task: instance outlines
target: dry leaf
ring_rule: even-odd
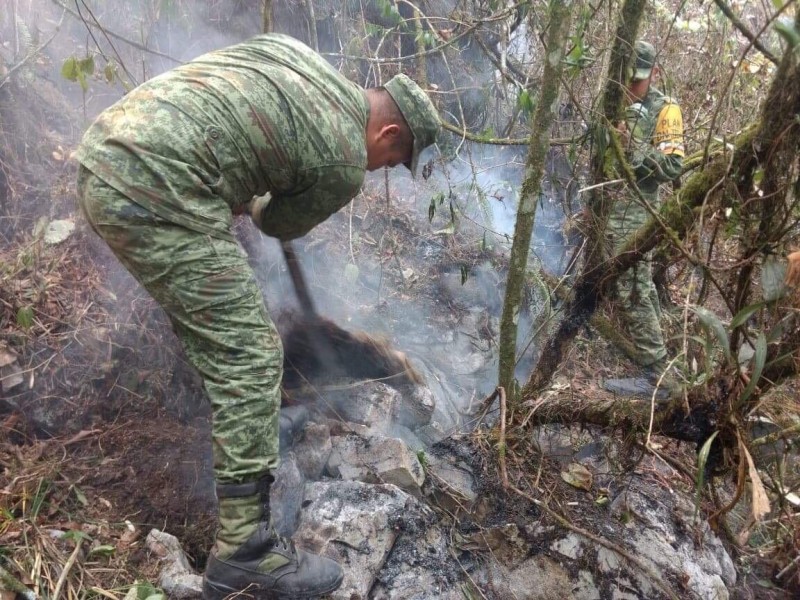
[[[768,497],[762,481],[752,458],[746,446],[739,435],[739,444],[740,450],[746,458],[748,466],[748,474],[751,481],[751,495],[752,493],[751,505],[753,518],[758,522],[762,521],[763,516],[769,513],[771,509]]]
[[[4,346],[0,346],[0,367],[2,367],[10,364],[16,362],[17,356],[15,353]]]
[[[592,473],[585,467],[577,463],[571,463],[569,466],[567,471],[562,471],[561,476],[563,480],[574,487],[588,491],[591,489],[592,483]]]

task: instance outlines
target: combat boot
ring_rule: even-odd
[[[269,491],[273,478],[269,474],[256,482],[228,485],[217,485],[220,517],[220,526],[215,545],[209,557],[203,581],[203,600],[222,600],[228,597],[245,597],[257,600],[304,600],[330,593],[339,587],[343,578],[342,569],[335,561],[297,549],[291,539],[280,536],[271,525],[269,505]]]
[[[645,368],[644,373],[647,380],[652,386],[657,387],[660,395],[666,399],[674,399],[682,396],[685,390],[685,386],[677,377],[674,369],[669,368],[669,361],[665,358],[663,358]]]

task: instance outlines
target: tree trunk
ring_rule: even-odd
[[[596,224],[588,241],[584,268],[575,286],[572,300],[567,302],[564,308],[565,315],[556,333],[548,340],[537,366],[523,390],[523,396],[535,395],[547,386],[563,358],[565,350],[595,311],[601,298],[601,285],[607,282],[607,269],[603,240],[605,234],[604,228],[610,208],[602,201],[604,194],[594,193],[589,203],[592,222]],[[609,142],[619,144],[612,135],[610,125],[619,120],[622,111],[624,75],[627,66],[630,62],[636,34],[645,6],[645,0],[626,0],[621,13],[617,29],[616,42],[612,50],[602,107],[605,123],[595,124],[596,142],[594,162],[594,183],[601,183],[605,177],[603,166],[605,152]]]
[[[271,33],[273,30],[273,28],[272,0],[263,0],[262,11],[262,33]]]
[[[517,395],[514,391],[514,370],[516,362],[516,345],[519,313],[534,221],[549,144],[550,131],[554,121],[565,47],[568,37],[572,5],[571,0],[554,0],[550,5],[550,18],[545,55],[545,63],[540,93],[534,116],[524,182],[521,191],[509,263],[509,271],[500,328],[499,371],[499,385],[503,387],[512,403]]]

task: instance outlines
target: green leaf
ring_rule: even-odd
[[[565,482],[574,487],[588,491],[591,490],[593,482],[593,477],[591,472],[584,466],[578,463],[570,463],[566,471],[561,471],[560,476]]]
[[[63,534],[62,539],[69,540],[74,542],[78,542],[89,538],[88,534],[82,531],[73,529],[67,531]]]
[[[151,584],[147,582],[140,582],[136,581],[133,587],[135,591],[135,598],[138,600],[166,600],[166,595],[157,588],[156,588]]]
[[[522,90],[518,96],[518,105],[523,112],[528,115],[532,114],[535,107],[535,103],[530,95],[527,90]]]
[[[91,549],[88,553],[87,557],[96,556],[112,556],[117,549],[112,545],[100,545]]]
[[[61,76],[70,81],[77,81],[79,70],[78,66],[78,62],[75,56],[70,56],[63,62],[61,70]]]
[[[95,65],[94,58],[91,56],[78,61],[78,67],[80,71],[86,75],[92,75],[95,69]]]
[[[88,86],[88,81],[85,74],[81,71],[79,71],[78,74],[78,81],[83,92],[85,93],[88,89],[89,85]]]
[[[717,340],[723,351],[726,359],[730,364],[731,360],[731,355],[729,337],[724,325],[720,319],[712,312],[702,307],[690,307],[698,316],[702,325],[703,325],[716,336]]]
[[[750,375],[750,379],[737,402],[737,407],[742,406],[753,393],[759,381],[766,362],[767,350],[767,343],[765,335],[762,331],[756,339],[753,371]]]
[[[469,277],[469,269],[466,265],[462,265],[460,266],[461,278],[461,282],[462,286],[466,283]]]
[[[33,310],[31,306],[23,306],[18,309],[16,317],[17,324],[24,329],[29,329],[33,324]]]
[[[763,307],[766,304],[763,302],[758,302],[742,309],[734,316],[728,328],[731,330],[735,329],[746,322],[750,317],[753,314]]]
[[[800,42],[800,34],[794,26],[793,22],[779,20],[775,22],[775,30],[787,43],[791,49],[795,48]]]
[[[112,83],[114,79],[115,75],[115,68],[113,64],[109,62],[106,65],[103,72],[104,73],[104,77],[107,83]]]
[[[79,487],[73,485],[72,490],[76,497],[79,503],[84,506],[88,506],[88,500],[85,495]]]
[[[708,456],[714,440],[720,431],[715,431],[706,441],[701,448],[697,460],[697,470],[695,484],[695,518],[699,510],[700,500],[701,495],[705,480],[705,473]]]

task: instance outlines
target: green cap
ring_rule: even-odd
[[[650,43],[640,40],[635,43],[634,52],[635,57],[633,79],[635,81],[643,80],[649,78],[656,63],[656,52],[654,47]]]
[[[428,96],[417,84],[404,74],[398,74],[385,84],[384,87],[394,100],[407,123],[412,133],[414,140],[411,160],[403,164],[411,171],[411,175],[415,177],[420,153],[435,142],[440,130],[440,122],[438,114],[433,104]]]

